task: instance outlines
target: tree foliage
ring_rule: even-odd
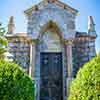
[[[16,64],[3,61],[0,61],[0,100],[34,100],[34,84],[31,79],[32,78],[29,78],[27,74],[23,72],[23,70]]]
[[[100,100],[100,54],[98,54],[98,56],[94,58],[89,62],[83,66],[84,67],[80,69],[75,80],[73,80],[71,86],[70,91],[70,95],[68,99],[69,100]]]
[[[3,59],[4,57],[4,53],[6,52],[8,43],[6,38],[5,37],[5,29],[3,28],[1,22],[0,24],[0,59]]]

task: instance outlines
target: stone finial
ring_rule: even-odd
[[[15,29],[14,17],[12,15],[9,20],[8,27],[8,34],[10,34],[14,33]]]
[[[90,15],[88,18],[88,34],[92,36],[97,37],[97,35],[95,29],[95,25],[93,19],[92,15],[91,17]]]
[[[95,25],[93,19],[92,15],[91,17],[90,15],[88,18],[88,32],[95,32]]]

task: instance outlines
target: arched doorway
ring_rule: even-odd
[[[43,27],[41,36],[39,38],[39,42],[40,58],[40,100],[63,100],[63,70],[62,53],[62,45],[63,47],[62,43],[62,39],[60,35],[60,31],[56,24],[51,21],[50,21]]]
[[[41,80],[40,91],[40,100],[63,100],[63,87],[62,72],[62,53],[52,53],[48,52],[50,53],[41,53],[41,62],[40,66],[41,64],[40,71]]]

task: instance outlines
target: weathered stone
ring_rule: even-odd
[[[9,52],[13,54],[13,58],[15,62],[23,67],[29,74],[35,82],[36,83],[36,87],[35,100],[40,100],[41,96],[40,94],[43,83],[43,78],[47,78],[45,79],[44,80],[48,83],[45,83],[45,84],[49,85],[50,89],[48,90],[47,91],[48,87],[43,90],[47,89],[46,93],[48,93],[48,98],[47,100],[51,98],[57,100],[58,100],[56,96],[56,95],[52,97],[51,93],[55,94],[59,94],[59,95],[63,94],[63,96],[61,100],[66,100],[67,96],[68,96],[70,81],[71,80],[76,76],[76,74],[80,67],[81,67],[93,57],[96,56],[95,46],[95,42],[96,36],[83,32],[76,32],[75,27],[75,21],[77,10],[74,9],[64,4],[58,0],[53,1],[43,0],[43,1],[34,7],[31,8],[25,11],[25,15],[26,14],[28,19],[27,34],[23,34],[21,33],[17,34],[13,34],[7,35],[7,38],[9,42]],[[51,70],[52,69],[51,73],[55,71],[56,69],[56,72],[53,76],[47,72],[52,80],[47,77],[48,76],[43,77],[41,74],[41,66],[43,71],[44,67],[44,66],[41,65],[42,60],[44,61],[44,59],[42,59],[41,61],[41,53],[54,54],[61,54],[59,58],[61,58],[59,63],[55,57],[56,56],[51,56],[51,58],[46,59],[46,63],[50,62],[48,63],[50,64],[46,66],[46,68]],[[58,73],[62,77],[61,81],[55,79],[55,75],[57,77]],[[58,89],[59,91],[59,86],[61,86],[62,90],[60,94],[58,93],[60,92],[56,91]],[[62,72],[57,72],[60,67],[62,70]],[[61,64],[59,68],[58,67],[56,68],[57,64]],[[50,59],[54,57],[56,59]],[[58,82],[61,85],[57,85]],[[52,86],[54,86],[53,88],[54,90],[52,90]],[[47,82],[52,82],[50,83]]]

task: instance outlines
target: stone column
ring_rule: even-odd
[[[36,77],[35,73],[36,75],[36,41],[32,41],[30,44],[30,65],[29,70],[29,74],[32,78],[34,82],[35,80],[35,100],[39,100],[39,91],[40,93],[39,88],[39,79],[40,78]]]
[[[35,71],[35,63],[36,51],[36,46],[35,42],[31,42],[30,45],[30,61],[29,74],[33,79],[34,81],[34,79],[35,75],[34,77]]]
[[[68,73],[68,77],[72,77],[73,64],[72,59],[72,41],[68,41],[67,44],[67,67]]]
[[[35,69],[36,65],[36,42],[35,41],[31,41],[30,44],[30,61],[29,74],[31,78],[32,76],[32,80],[35,81],[35,100],[39,100],[39,80],[36,76],[35,74],[36,68]]]
[[[66,46],[67,60],[67,66],[68,76],[66,80],[67,90],[67,97],[69,95],[70,83],[73,78],[72,77],[73,66],[72,57],[72,44],[73,44],[71,40],[67,41],[66,42]]]

